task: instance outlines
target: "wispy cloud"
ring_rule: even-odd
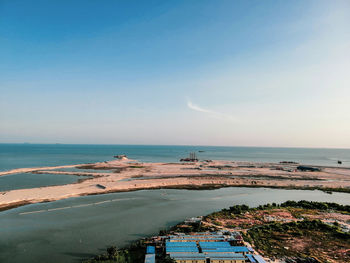
[[[187,105],[189,109],[200,112],[205,113],[209,116],[212,117],[219,119],[232,121],[236,121],[237,119],[233,116],[219,112],[218,112],[208,109],[201,107],[193,103],[192,102],[188,97],[187,100]]]

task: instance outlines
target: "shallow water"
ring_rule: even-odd
[[[80,262],[81,258],[91,256],[110,245],[122,246],[133,240],[153,234],[188,217],[206,214],[236,204],[246,204],[253,206],[270,202],[282,202],[288,200],[311,200],[337,202],[343,204],[350,204],[350,195],[342,193],[335,193],[331,195],[318,191],[285,190],[258,188],[224,188],[216,190],[149,190],[73,198],[49,203],[29,205],[0,213],[0,262],[16,263],[21,262]]]
[[[69,168],[62,168],[52,170],[54,171],[59,171],[74,172],[78,172],[95,173],[113,173],[114,171],[115,170],[99,169],[84,169],[73,167]]]
[[[121,154],[126,154],[129,158],[147,162],[174,162],[186,156],[191,152],[197,152],[198,158],[203,159],[212,159],[267,162],[277,162],[286,160],[312,164],[329,165],[333,165],[337,166],[336,160],[341,160],[344,162],[342,166],[350,166],[350,149],[317,149],[295,148],[273,148],[251,147],[227,147],[185,146],[118,145],[75,145],[53,144],[0,144],[0,171],[8,170],[16,168],[53,166],[99,162],[108,160],[112,160],[114,155]],[[45,175],[20,174],[16,175],[10,175],[6,178],[0,177],[0,191],[15,189],[29,188],[69,183],[76,182],[79,178],[68,175]],[[63,168],[58,170],[85,172],[98,172],[107,173],[112,171],[103,170],[79,169],[75,168]]]
[[[49,203],[29,205],[0,213],[0,262],[80,262],[81,258],[91,256],[110,245],[122,246],[133,240],[156,233],[161,229],[176,223],[188,217],[206,214],[234,204],[246,204],[253,206],[270,202],[282,202],[290,199],[295,200],[305,199],[309,200],[328,201],[350,204],[350,195],[339,193],[329,195],[319,191],[302,191],[292,190],[240,188],[226,188],[215,190],[192,191],[186,190],[152,190],[72,198]],[[350,166],[350,149],[261,148],[253,147],[210,147],[188,146],[148,146],[126,145],[56,145],[14,144],[0,144],[0,171],[17,168],[51,166],[99,162],[113,159],[113,155],[126,154],[129,158],[147,162],[173,162],[185,157],[191,152],[195,151],[200,159],[213,159],[266,162],[293,161],[311,164],[336,165],[338,159],[343,161],[343,166]],[[0,177],[0,191],[14,189],[38,187],[49,185],[72,183],[83,177],[68,175],[42,174],[14,174]],[[75,171],[84,171],[74,168],[66,170]]]
[[[0,192],[3,191],[18,189],[32,188],[48,186],[61,185],[74,183],[81,179],[92,178],[87,176],[80,176],[61,174],[42,174],[22,173],[18,173],[20,174],[15,174],[0,176]]]

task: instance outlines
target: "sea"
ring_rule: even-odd
[[[55,166],[62,165],[86,163],[111,160],[114,155],[122,154],[126,154],[129,158],[145,162],[172,162],[177,161],[181,158],[187,157],[190,152],[196,152],[199,159],[233,160],[240,161],[275,162],[284,161],[293,161],[308,164],[337,166],[338,159],[345,165],[350,166],[350,149],[333,149],[311,148],[286,148],[252,147],[230,147],[208,146],[166,146],[144,145],[84,145],[62,144],[0,144],[0,171],[26,167]]]
[[[177,190],[171,189],[147,190],[70,198],[53,202],[28,205],[0,212],[0,262],[18,263],[23,262],[40,262],[44,263],[77,262],[102,252],[109,246],[114,245],[122,247],[137,239],[155,234],[189,217],[207,214],[235,204],[245,204],[252,206],[274,202],[279,203],[288,200],[306,200],[334,202],[350,205],[350,195],[345,193],[328,194],[320,191],[315,191],[236,187],[211,190]],[[173,162],[185,157],[191,152],[196,152],[199,159],[217,159],[226,160],[268,162],[293,161],[305,164],[335,166],[350,166],[350,149],[270,148],[246,147],[169,146],[123,145],[77,145],[55,144],[0,144],[0,172],[17,168],[66,165],[112,160],[114,155],[125,154],[131,159],[147,162]],[[0,191],[69,183],[77,180],[74,176],[27,174],[14,174],[0,177]],[[336,162],[342,160],[341,165]]]

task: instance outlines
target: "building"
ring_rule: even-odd
[[[231,254],[208,254],[209,260],[210,258],[210,263],[245,263],[246,259],[246,258],[243,254],[233,253]]]
[[[207,262],[214,263],[245,263],[246,259],[243,254],[232,253],[222,254],[213,254],[207,255],[203,253],[177,253],[173,254],[170,254],[170,257],[174,259],[177,263],[209,263]]]
[[[320,170],[322,169],[313,167],[307,166],[299,166],[298,165],[297,170],[304,171],[308,171],[313,172],[322,171]]]
[[[244,246],[231,246],[229,242],[199,242],[199,244],[201,248],[203,253],[241,253],[245,254],[250,252],[248,248]]]
[[[240,234],[235,232],[230,234],[226,234],[219,232],[214,233],[197,233],[190,235],[181,234],[168,236],[164,241],[166,254],[173,258],[178,263],[243,263],[247,262],[254,263],[266,263],[262,257],[255,254],[254,248],[243,246],[237,246],[238,243],[242,245],[242,242],[236,242],[242,240]]]
[[[200,253],[178,253],[174,254],[170,254],[170,257],[174,259],[177,263],[207,263],[205,254]]]
[[[253,256],[254,255],[247,255],[247,258],[250,263],[257,263],[257,262]]]
[[[266,261],[259,255],[253,255],[254,259],[255,259],[256,263],[266,263]]]
[[[226,238],[220,235],[221,236],[215,236],[197,235],[189,236],[185,235],[187,236],[179,236],[173,237],[168,241],[173,242],[216,242],[225,241],[226,239]]]
[[[167,241],[165,245],[166,254],[183,253],[191,254],[195,253],[199,253],[198,247],[196,242],[169,242]]]
[[[143,262],[148,263],[155,263],[155,254],[146,254],[145,259],[145,261]]]
[[[155,254],[155,247],[153,246],[147,246],[146,250],[146,254]]]

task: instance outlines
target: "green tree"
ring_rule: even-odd
[[[107,252],[109,256],[109,258],[112,258],[116,256],[118,252],[117,248],[115,247],[117,246],[112,246],[107,248]]]

